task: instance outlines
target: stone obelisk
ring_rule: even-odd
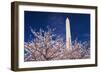
[[[72,46],[71,40],[71,36],[70,23],[69,18],[67,18],[66,21],[66,50],[71,50],[72,49],[71,45]]]

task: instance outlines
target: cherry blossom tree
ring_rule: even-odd
[[[90,57],[90,49],[89,42],[85,41],[86,42],[78,42],[77,40],[73,41],[72,48],[71,52],[70,50],[69,52],[66,48],[66,42],[64,42],[64,39],[58,35],[57,35],[52,32],[56,30],[54,29],[51,30],[49,27],[47,31],[45,31],[41,29],[40,28],[39,32],[34,31],[31,27],[31,31],[34,36],[33,40],[29,42],[25,42],[24,45],[24,51],[25,49],[24,57],[24,61],[42,61],[55,60],[70,59],[85,59]],[[54,38],[56,39],[53,39]]]

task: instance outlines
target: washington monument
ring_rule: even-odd
[[[69,18],[67,16],[66,23],[66,50],[71,50],[72,49],[71,36],[70,23]]]

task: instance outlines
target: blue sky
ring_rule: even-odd
[[[24,26],[25,24],[24,29],[24,35],[25,33],[24,38],[24,40],[25,42],[30,41],[33,39],[34,39],[34,37],[31,32],[30,29],[30,27],[34,30],[38,32],[40,28],[46,31],[47,31],[47,27],[48,25],[51,29],[56,28],[56,30],[52,33],[54,33],[61,36],[63,39],[66,39],[66,34],[65,30],[66,32],[65,23],[67,17],[68,17],[70,21],[71,31],[72,41],[76,39],[77,37],[79,41],[91,40],[90,39],[90,14],[81,14],[77,13],[79,14],[75,13],[60,13],[56,12],[58,13],[54,12],[39,12],[29,11],[25,11],[24,14]]]

